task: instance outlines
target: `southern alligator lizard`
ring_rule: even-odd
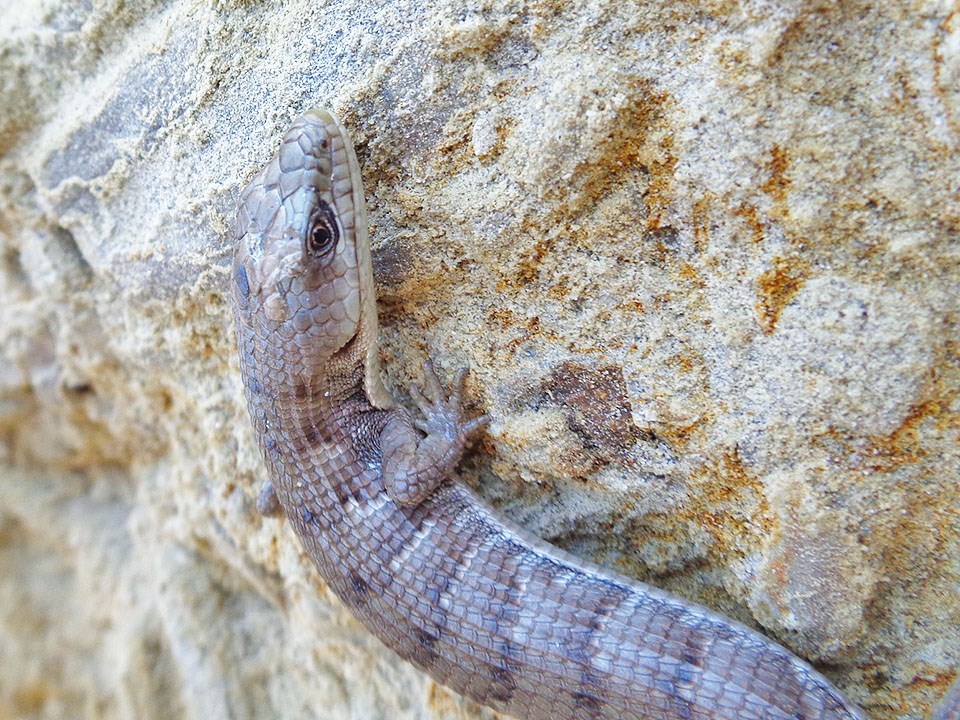
[[[346,131],[330,112],[313,109],[296,120],[273,157],[242,194],[238,209],[232,289],[241,365],[249,411],[270,478],[257,503],[265,514],[283,509],[320,574],[358,619],[388,646],[445,685],[484,704],[524,720],[816,720],[864,718],[824,677],[785,648],[733,620],[660,590],[601,569],[549,545],[496,516],[471,491],[448,479],[469,439],[486,418],[464,419],[460,409],[464,372],[448,397],[428,364],[426,390],[411,389],[422,420],[397,405],[381,383],[377,350],[377,319],[364,196],[357,159]],[[934,715],[941,720],[960,718],[956,696]]]

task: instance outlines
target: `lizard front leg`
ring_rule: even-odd
[[[415,418],[405,409],[390,410],[390,415],[380,435],[383,480],[387,492],[394,501],[404,506],[414,506],[422,502],[452,473],[472,435],[490,420],[485,414],[469,420],[463,418],[462,407],[464,384],[468,371],[462,368],[458,373],[449,396],[445,393],[430,361],[424,363],[425,391],[414,385],[410,387],[410,393],[423,418]]]

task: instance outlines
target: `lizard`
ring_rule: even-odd
[[[429,362],[424,366],[425,387],[410,387],[418,417],[397,403],[381,382],[377,344],[377,311],[365,201],[358,161],[348,134],[334,113],[316,108],[301,115],[288,130],[275,154],[242,192],[237,212],[231,288],[240,364],[248,410],[269,476],[256,502],[263,515],[285,515],[322,578],[362,624],[399,655],[454,691],[521,720],[866,720],[865,716],[811,665],[766,636],[712,610],[575,557],[502,518],[451,475],[471,439],[487,422],[486,415],[467,419],[462,408],[466,371],[462,369],[447,393]],[[934,713],[935,720],[960,720],[960,684]]]

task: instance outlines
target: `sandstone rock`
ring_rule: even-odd
[[[320,581],[284,523],[258,517],[253,504],[263,473],[243,408],[226,287],[234,200],[295,115],[312,104],[333,107],[355,134],[368,191],[381,311],[382,354],[389,386],[402,389],[429,354],[446,370],[470,363],[472,396],[495,420],[463,473],[508,515],[568,549],[752,623],[816,663],[876,720],[920,718],[960,668],[960,332],[960,189],[960,19],[942,3],[761,4],[436,2],[239,4],[23,2],[3,9],[0,36],[0,653],[0,718],[474,718],[490,716],[392,657],[347,614]]]

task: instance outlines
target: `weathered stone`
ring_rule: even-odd
[[[571,550],[751,622],[818,664],[875,720],[921,718],[960,667],[960,253],[960,16],[942,3],[630,3],[407,2],[99,4],[25,0],[0,15],[0,718],[478,718],[486,714],[392,657],[345,612],[319,580],[284,523],[259,517],[254,505],[263,469],[251,439],[238,376],[227,291],[232,213],[238,191],[271,153],[289,120],[312,104],[335,108],[355,135],[368,191],[388,384],[397,389],[416,377],[427,354],[447,370],[470,363],[470,393],[495,419],[463,473],[507,514]]]

